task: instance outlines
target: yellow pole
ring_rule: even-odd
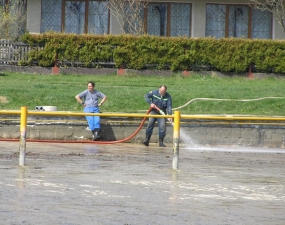
[[[27,107],[23,106],[22,108],[21,106],[21,113],[20,130],[20,139],[19,156],[19,166],[25,166],[25,161],[26,143],[26,136],[27,118]]]
[[[172,165],[174,170],[178,170],[178,166],[179,152],[179,147],[180,129],[180,120],[181,116],[180,115],[180,111],[175,111],[174,114],[174,120],[173,137],[173,163]]]

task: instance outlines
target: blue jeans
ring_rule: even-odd
[[[86,116],[87,121],[90,129],[92,131],[96,128],[100,128],[100,117],[98,116]],[[84,108],[84,112],[87,113],[99,113],[100,111],[101,110],[97,107],[87,106]]]
[[[148,135],[152,135],[153,130],[155,122],[157,121],[158,122],[159,132],[159,136],[160,138],[164,138],[166,134],[166,119],[164,118],[149,118],[149,120],[146,130],[146,134]],[[153,114],[160,115],[160,114],[153,111],[152,111],[148,114]]]

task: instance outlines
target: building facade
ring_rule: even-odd
[[[141,10],[136,12],[137,21],[128,21],[134,11],[128,5],[123,7],[127,10],[125,17],[119,17],[115,15],[109,10],[105,1],[85,0],[72,1],[68,0],[27,0],[27,28],[30,33],[43,33],[49,31],[82,34],[82,33],[97,34],[114,34],[131,33],[133,27],[137,27],[142,26],[143,33],[151,35],[172,37],[183,36],[195,38],[212,36],[217,38],[230,37],[237,37],[267,39],[284,39],[285,34],[281,26],[269,12],[259,10],[251,6],[248,0],[241,0],[229,1],[221,0],[163,1],[156,0],[148,2],[147,7],[141,6]],[[142,25],[139,24],[138,20],[144,21]]]

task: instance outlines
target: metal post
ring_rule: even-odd
[[[178,170],[178,166],[179,152],[179,147],[180,129],[180,111],[175,111],[174,114],[174,120],[173,137],[173,163],[172,165],[174,170]]]
[[[20,139],[19,156],[19,166],[25,166],[25,161],[26,143],[26,136],[27,118],[27,107],[23,106],[25,107],[21,107],[21,113],[20,130]]]

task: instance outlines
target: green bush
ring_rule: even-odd
[[[238,38],[225,38],[221,39],[209,38],[164,37],[149,36],[113,35],[83,35],[55,33],[47,33],[38,35],[26,34],[22,36],[22,41],[28,43],[32,46],[40,44],[44,46],[44,49],[34,48],[29,54],[29,59],[25,62],[21,61],[21,64],[29,64],[34,61],[38,61],[39,66],[52,66],[56,58],[61,62],[80,63],[85,67],[94,67],[98,64],[104,62],[113,62],[116,68],[143,69],[148,68],[178,70],[197,70],[210,68],[222,72],[247,72],[250,65],[258,72],[266,72],[285,73],[285,41],[275,40],[246,39]]]

